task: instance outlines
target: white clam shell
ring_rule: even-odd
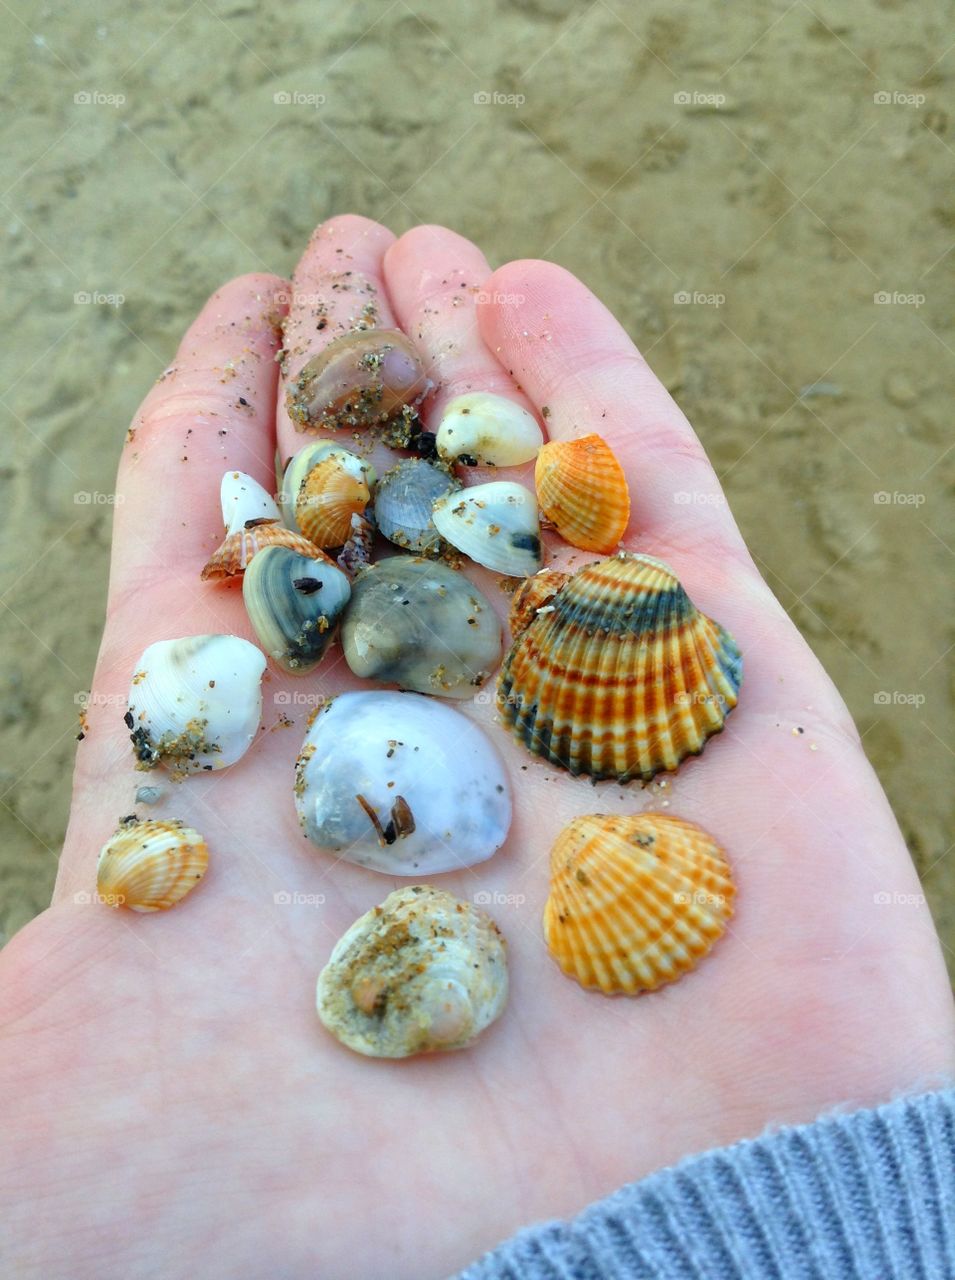
[[[317,983],[317,1012],[324,1026],[348,1048],[368,1056],[395,1059],[432,1051],[446,1051],[466,1047],[504,1011],[508,992],[506,942],[486,912],[428,885],[413,885],[389,894],[383,903],[358,919],[339,940]]]
[[[448,459],[470,457],[481,463],[497,466],[511,466],[523,464],[535,458],[544,441],[542,431],[535,418],[522,407],[503,397],[486,392],[473,392],[456,397],[446,406],[436,433],[436,446],[439,454]]]
[[[231,470],[223,475],[220,488],[222,515],[227,535],[240,531],[245,527],[247,521],[255,519],[282,519],[279,507],[268,491],[250,476],[240,471]]]
[[[258,648],[244,639],[229,635],[203,635],[156,642],[147,648],[137,664],[129,694],[127,720],[138,759],[147,768],[162,762],[175,773],[220,770],[233,764],[245,754],[258,732],[262,710],[261,679],[267,660]]]
[[[440,499],[435,503],[432,516],[434,525],[444,539],[473,560],[504,575],[523,577],[535,574],[542,566],[537,500],[532,492],[522,485],[506,481],[494,481],[473,486]]]
[[[443,704],[417,694],[386,691],[344,693],[333,700],[319,713],[308,732],[296,768],[296,805],[303,828],[312,842],[348,861],[392,875],[420,876],[469,867],[490,858],[505,841],[511,821],[511,796],[503,764],[490,740],[471,719]]]

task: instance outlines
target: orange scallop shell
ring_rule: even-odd
[[[194,888],[207,870],[209,851],[201,835],[178,820],[140,820],[132,817],[124,822],[102,850],[97,867],[97,894],[109,906],[124,906],[137,912],[152,912],[170,909]]]
[[[567,542],[576,547],[607,554],[617,547],[627,527],[630,513],[630,496],[624,471],[608,444],[596,433],[575,439],[550,441],[541,448],[535,464],[535,480],[540,510]]]
[[[352,515],[363,513],[370,500],[370,490],[364,478],[356,475],[333,453],[312,466],[302,483],[295,500],[295,517],[301,531],[317,546],[326,548],[343,546],[350,536]]]
[[[605,994],[637,994],[674,981],[695,967],[724,932],[734,911],[735,887],[725,855],[715,840],[696,824],[657,812],[630,816],[592,815],[575,818],[558,837],[551,854],[551,888],[544,914],[544,934],[548,948],[561,969],[585,988],[602,990]]]
[[[523,580],[513,596],[508,619],[512,638],[516,638],[534,619],[539,609],[547,607],[553,598],[570,577],[568,573],[552,569],[542,569],[538,573]]]
[[[202,580],[218,580],[242,575],[253,555],[264,547],[274,545],[282,546],[314,559],[330,560],[318,547],[302,535],[286,528],[277,520],[249,521],[249,526],[228,535],[203,568],[201,575]]]
[[[737,704],[743,663],[734,639],[719,624],[697,611],[671,569],[651,557],[625,552],[578,570],[513,640],[498,677],[497,700],[502,721],[530,751],[574,774],[627,782],[638,777],[648,782],[658,772],[675,769],[685,757],[700,753],[709,737],[722,729],[728,712]]]

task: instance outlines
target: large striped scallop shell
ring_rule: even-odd
[[[548,948],[561,969],[585,988],[602,990],[605,994],[637,994],[676,980],[695,967],[724,932],[734,909],[735,887],[723,851],[707,833],[693,823],[657,812],[631,816],[591,815],[575,818],[558,838],[551,853],[551,889],[544,913],[544,933]]]
[[[205,565],[201,573],[202,580],[222,580],[243,575],[250,561],[257,552],[268,546],[281,546],[312,559],[328,561],[328,557],[313,543],[301,534],[286,528],[276,519],[259,518],[248,521],[248,526],[228,534],[221,545]]]
[[[207,869],[209,852],[201,835],[178,820],[140,821],[133,815],[124,821],[101,851],[97,868],[97,892],[99,900],[110,906],[123,906],[138,912],[157,912],[172,907],[197,885]]]
[[[535,481],[541,513],[571,545],[586,550],[609,553],[617,547],[627,527],[630,513],[630,496],[623,469],[607,443],[599,435],[592,434],[576,439],[551,441],[540,448],[535,467]]]
[[[623,552],[577,571],[515,639],[500,670],[497,697],[502,720],[531,752],[575,774],[626,782],[676,768],[685,757],[700,753],[709,737],[722,729],[727,713],[736,705],[742,674],[742,658],[730,633],[696,609],[670,568],[649,556]]]

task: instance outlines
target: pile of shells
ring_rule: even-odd
[[[301,679],[320,668],[336,641],[353,676],[386,687],[345,693],[321,703],[296,761],[293,797],[302,832],[331,867],[416,879],[478,866],[503,847],[511,830],[512,800],[504,764],[483,729],[459,710],[498,670],[496,702],[499,721],[530,754],[575,776],[625,783],[675,769],[721,730],[740,693],[741,656],[732,636],[693,605],[673,571],[654,558],[621,549],[632,514],[626,474],[607,441],[595,433],[546,440],[537,418],[507,397],[474,391],[450,400],[430,432],[419,415],[433,385],[414,343],[398,331],[371,329],[341,334],[289,380],[285,406],[294,425],[313,437],[276,467],[276,497],[244,472],[226,471],[219,488],[224,535],[200,576],[223,589],[237,583],[257,646],[232,634],[162,639],[146,648],[133,675],[126,718],[138,769],[165,769],[176,780],[237,765],[260,734],[265,666]],[[691,970],[726,930],[736,893],[724,852],[701,828],[667,814],[575,817],[554,844],[543,937],[559,968],[582,986],[613,995],[647,992]],[[317,1014],[331,1034],[357,1053],[384,1059],[463,1048],[502,1014],[508,990],[506,945],[491,917],[443,890],[420,882],[394,892],[358,919],[337,943],[318,980]],[[145,821],[127,816],[99,855],[96,892],[107,905],[157,913],[181,901],[205,873],[210,852],[200,834],[173,817]],[[495,606],[461,569],[471,562],[512,582],[508,650]],[[605,557],[570,572],[545,565],[555,540]],[[522,467],[534,463],[534,490],[506,476],[468,476],[468,468]],[[373,447],[396,450],[379,477],[366,456]],[[163,787],[138,789],[136,803],[159,804]]]

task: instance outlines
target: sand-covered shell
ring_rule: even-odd
[[[360,677],[398,684],[401,688],[445,697],[466,698],[473,695],[499,663],[502,650],[502,629],[492,605],[464,575],[431,560],[396,555],[378,561],[358,575],[342,624],[342,647],[350,669]]]
[[[164,819],[142,821],[131,814],[101,850],[97,867],[97,894],[100,901],[111,906],[124,906],[135,911],[145,913],[165,910],[175,905],[198,884],[207,869],[209,852],[201,834],[177,820]]]
[[[701,752],[709,736],[720,731],[730,710],[737,704],[743,662],[735,641],[724,628],[695,608],[670,567],[648,556],[622,552],[578,570],[516,638],[504,660],[498,682],[498,706],[502,721],[529,751],[576,774],[624,782],[675,769],[685,757]]]
[[[350,581],[344,572],[329,561],[321,564],[283,547],[269,547],[257,555],[243,578],[243,600],[258,639],[267,655],[289,674],[307,674],[319,663],[330,645],[338,622],[351,595]]]
[[[536,456],[543,443],[543,433],[535,418],[525,409],[504,397],[484,392],[472,392],[455,397],[445,406],[436,434],[436,448],[441,457],[467,465],[515,466],[528,462]]]
[[[533,494],[522,485],[507,481],[494,481],[477,485],[439,499],[434,506],[432,518],[437,531],[446,541],[478,563],[504,575],[522,577],[536,573],[542,562],[537,502]]]
[[[221,545],[201,570],[202,580],[222,580],[243,575],[253,557],[265,547],[279,546],[316,560],[329,560],[323,551],[302,534],[286,528],[275,518],[250,519],[246,527],[228,534]]]
[[[509,626],[513,640],[532,622],[539,612],[548,610],[552,599],[570,578],[570,573],[552,569],[542,569],[536,574],[526,579],[518,588],[512,598],[508,619]]]
[[[311,430],[345,428],[360,429],[383,423],[423,397],[429,385],[420,355],[410,340],[400,331],[370,329],[352,331],[335,338],[324,350],[307,362],[288,386],[286,405],[290,418],[299,430]]]
[[[248,750],[258,731],[262,709],[261,678],[267,662],[258,648],[242,638],[228,635],[200,635],[156,642],[146,649],[135,668],[125,717],[139,768],[148,769],[163,763],[174,773],[220,770],[237,762]]]
[[[434,502],[443,496],[457,492],[461,485],[447,469],[420,458],[409,458],[401,461],[382,475],[375,492],[374,511],[375,520],[381,534],[395,545],[417,554],[440,555],[443,543],[431,517]]]
[[[371,498],[370,487],[374,474],[369,464],[346,449],[333,447],[324,457],[314,463],[303,477],[295,498],[295,519],[297,528],[316,545],[325,548],[343,546],[350,536],[352,516],[363,513]]]
[[[607,994],[637,994],[676,980],[694,968],[723,934],[734,911],[735,887],[725,855],[715,840],[696,824],[658,812],[635,815],[591,815],[575,818],[559,835],[551,853],[551,887],[544,914],[544,935],[549,950],[561,969],[585,988],[598,989]]]
[[[317,1012],[325,1028],[348,1048],[370,1057],[397,1059],[423,1053],[461,1049],[472,1043],[504,1010],[508,995],[507,945],[494,921],[483,911],[432,886],[415,885],[393,892],[379,905],[360,917],[339,940],[317,983]]]
[[[541,513],[572,546],[591,551],[609,553],[617,547],[627,527],[630,513],[630,496],[624,471],[608,444],[599,435],[591,434],[576,439],[552,441],[543,446],[538,455],[535,467],[535,481]]]
[[[341,694],[322,707],[309,730],[296,766],[295,803],[304,832],[315,844],[345,860],[392,875],[421,876],[469,867],[490,858],[506,839],[511,820],[511,799],[507,776],[497,750],[475,722],[440,701],[412,693],[366,691]]]

